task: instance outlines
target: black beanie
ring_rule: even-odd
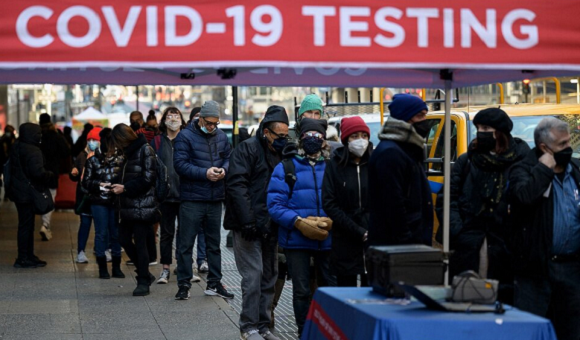
[[[45,113],[44,113],[39,116],[39,123],[40,125],[48,123],[52,122],[51,121],[51,116],[49,114]]]
[[[476,125],[480,124],[489,126],[493,128],[498,131],[508,134],[510,133],[513,127],[513,123],[505,111],[504,111],[499,108],[490,108],[479,111],[476,115],[473,120],[473,124]]]
[[[301,133],[304,133],[310,131],[315,131],[320,133],[325,136],[326,136],[326,130],[328,125],[327,121],[322,119],[318,119],[302,118],[300,122],[300,129]]]

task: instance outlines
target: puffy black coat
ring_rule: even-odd
[[[125,188],[125,192],[120,196],[120,212],[122,220],[148,222],[152,224],[159,221],[160,217],[160,213],[157,200],[155,196],[155,188],[157,173],[157,162],[155,152],[152,147],[148,144],[144,136],[140,135],[130,145],[123,150],[126,161],[123,167],[122,177],[121,181]]]
[[[101,190],[100,183],[120,184],[122,168],[124,165],[124,157],[121,155],[115,155],[108,157],[99,150],[101,149],[97,149],[92,157],[87,160],[82,181],[83,190],[90,194],[90,200],[91,204],[102,205],[108,206],[113,204],[116,198],[113,192]],[[80,155],[86,152],[82,152]]]
[[[40,147],[44,156],[46,162],[45,167],[56,175],[49,182],[49,188],[54,189],[58,187],[58,176],[60,172],[61,165],[63,161],[70,156],[70,148],[63,135],[59,134],[52,123],[46,123],[41,125],[42,131],[42,135]]]
[[[39,125],[31,123],[24,123],[19,130],[19,138],[13,146],[10,156],[10,165],[11,179],[8,189],[8,196],[14,203],[32,203],[31,190],[29,183],[33,185],[36,190],[41,191],[45,190],[48,186],[55,178],[55,174],[45,168],[43,156],[40,146],[41,136],[41,129]]]
[[[180,177],[180,199],[183,201],[223,201],[225,198],[225,180],[213,182],[208,179],[206,173],[209,168],[214,167],[225,169],[227,175],[229,171],[229,161],[231,149],[227,136],[222,130],[218,129],[215,134],[206,134],[202,132],[196,119],[187,125],[179,134],[175,140],[174,151],[174,166],[176,171]]]
[[[430,187],[423,168],[423,150],[417,146],[411,144],[389,140],[381,140],[371,157],[369,163],[369,195],[370,219],[368,240],[370,245],[377,245],[432,244],[433,216],[433,208]]]
[[[269,149],[263,136],[260,132],[255,136],[246,140],[237,146],[232,153],[229,171],[226,181],[226,210],[224,220],[224,229],[229,230],[240,230],[243,225],[254,224],[261,230],[272,234],[277,232],[277,228],[273,226],[268,212],[267,201],[267,189],[273,170],[281,160],[280,156]]]
[[[151,142],[151,146],[156,150],[157,155],[166,167],[169,180],[170,189],[167,197],[163,202],[180,202],[180,182],[179,175],[175,171],[173,159],[174,155],[174,146],[172,141],[168,137],[165,133],[154,137]]]
[[[514,274],[528,277],[545,278],[549,275],[549,264],[553,242],[554,202],[553,190],[550,186],[555,176],[554,171],[538,161],[541,156],[542,152],[534,148],[526,156],[523,160],[512,167],[509,176],[510,186],[508,190],[511,212],[512,233],[513,237],[512,248],[514,267]],[[580,189],[580,162],[573,158],[571,162],[573,171],[572,176]],[[549,187],[550,189],[548,197],[543,196]]]
[[[331,270],[337,275],[349,275],[364,274],[364,249],[363,236],[367,232],[369,216],[368,207],[368,167],[369,151],[364,154],[359,164],[354,163],[351,159],[345,166],[339,164],[342,158],[350,151],[344,146],[337,149],[327,164],[323,181],[322,194],[323,209],[333,221],[331,261]],[[371,150],[372,145],[368,145]]]

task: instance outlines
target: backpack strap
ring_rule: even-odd
[[[293,158],[287,158],[282,161],[282,163],[284,170],[285,175],[284,177],[285,181],[289,188],[289,193],[288,198],[291,199],[293,192],[294,186],[297,180],[297,179],[295,171],[295,165],[292,159]]]
[[[156,152],[157,153],[158,153],[161,147],[161,135],[156,135],[154,138],[154,148]]]

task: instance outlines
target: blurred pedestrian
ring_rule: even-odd
[[[361,286],[367,286],[364,262],[364,243],[368,236],[368,222],[369,218],[368,205],[368,162],[373,149],[372,143],[369,142],[370,130],[361,117],[353,117],[351,118],[343,118],[341,122],[341,135],[343,146],[336,150],[327,164],[323,183],[322,200],[324,210],[333,221],[332,246],[330,261],[330,269],[337,278],[337,285],[344,287],[356,287],[359,274],[361,279]]]
[[[202,107],[200,114],[200,118],[195,120],[179,133],[175,141],[174,167],[180,178],[180,195],[181,203],[179,216],[180,224],[178,231],[177,267],[178,285],[179,289],[175,299],[184,300],[189,299],[192,275],[192,252],[195,238],[205,220],[205,231],[209,272],[207,279],[206,295],[233,298],[233,294],[229,293],[222,284],[220,239],[222,204],[225,197],[225,183],[224,179],[228,170],[231,148],[225,133],[218,128],[220,114],[218,102],[213,101],[206,101]]]
[[[87,122],[84,126],[82,134],[81,134],[71,149],[71,156],[73,157],[77,157],[77,155],[87,148],[87,137],[89,132],[93,129],[93,125]]]
[[[478,112],[472,122],[477,128],[477,137],[471,144],[468,152],[460,156],[454,164],[451,175],[450,206],[450,244],[453,254],[450,260],[450,278],[468,270],[476,271],[481,277],[500,280],[499,299],[506,303],[513,304],[513,275],[511,265],[511,256],[508,246],[509,234],[507,193],[508,171],[511,166],[525,157],[530,150],[528,144],[519,138],[513,138],[510,133],[513,126],[511,119],[502,109],[490,108]],[[438,203],[443,201],[442,193],[438,199]]]
[[[385,117],[385,122],[379,135],[380,143],[374,151],[369,161],[369,187],[370,219],[368,241],[370,245],[432,244],[433,216],[433,208],[430,187],[426,177],[423,164],[424,158],[424,143],[429,130],[429,122],[425,121],[428,110],[426,103],[418,97],[407,94],[396,94],[389,106],[390,116]]]
[[[112,277],[121,278],[125,277],[120,268],[121,258],[121,247],[119,241],[119,230],[118,219],[115,205],[116,197],[112,190],[112,185],[121,183],[125,158],[111,146],[110,132],[105,132],[106,138],[102,139],[101,128],[94,128],[88,135],[88,144],[89,154],[82,180],[83,187],[90,195],[90,207],[95,226],[95,250],[99,271],[99,278],[109,280],[111,276],[108,272],[106,251],[111,247],[112,267]]]
[[[282,159],[282,152],[288,140],[288,115],[283,107],[274,105],[268,108],[255,136],[238,145],[232,153],[226,185],[226,211],[224,221],[224,229],[233,231],[233,248],[237,267],[242,279],[241,283],[242,293],[242,309],[240,316],[239,325],[242,339],[257,340],[262,339],[275,340],[279,338],[272,334],[269,328],[271,320],[271,311],[278,271],[277,247],[278,239],[278,226],[271,222],[267,205],[267,189],[269,180],[274,169]]]
[[[289,157],[276,166],[269,184],[267,200],[268,208],[272,221],[280,226],[278,241],[280,246],[284,248],[293,286],[293,307],[299,335],[302,333],[311,299],[310,282],[311,274],[310,263],[313,258],[315,267],[321,275],[318,281],[319,286],[326,286],[335,281],[329,271],[329,261],[331,245],[331,239],[329,231],[332,225],[332,221],[327,216],[322,207],[322,189],[323,177],[330,151],[325,140],[327,124],[326,120],[320,120],[304,118],[301,122],[301,134],[297,149],[292,150],[288,148],[284,148],[284,155]]]
[[[512,243],[515,277],[515,307],[551,319],[559,340],[580,340],[580,324],[577,317],[580,313],[580,224],[580,162],[572,156],[571,137],[567,123],[552,116],[541,120],[534,130],[535,148],[531,150],[521,162],[515,164],[509,173],[509,185],[512,228]]]
[[[10,156],[10,168],[11,178],[7,192],[10,199],[15,203],[18,214],[18,236],[17,240],[18,250],[18,257],[13,266],[17,268],[29,268],[44,267],[47,263],[39,259],[34,253],[34,233],[35,213],[33,199],[30,190],[44,191],[54,179],[55,174],[45,168],[42,152],[40,148],[41,140],[41,126],[31,123],[23,123],[19,129],[19,138],[13,146]]]
[[[45,113],[40,115],[39,120],[42,131],[42,141],[40,146],[46,163],[45,167],[55,175],[48,183],[53,200],[55,199],[57,192],[61,167],[62,162],[70,156],[70,148],[63,135],[59,134],[54,124],[52,123],[50,115]],[[51,220],[53,211],[52,211],[42,216],[42,225],[40,231],[42,241],[49,241],[52,237]],[[66,172],[68,175],[68,170]]]
[[[157,163],[155,152],[147,142],[144,136],[137,136],[131,128],[125,124],[119,124],[113,129],[109,151],[110,156],[116,151],[122,152],[125,159],[124,170],[119,184],[112,183],[111,188],[114,194],[120,196],[120,215],[119,238],[120,242],[130,259],[136,265],[137,279],[137,287],[133,292],[133,296],[144,296],[149,294],[151,283],[155,281],[155,277],[149,273],[149,253],[147,239],[153,232],[153,224],[160,220],[160,214],[157,200],[155,196],[155,188],[157,173]]]
[[[129,117],[130,121],[130,127],[134,130],[132,131],[136,131],[140,129],[144,126],[144,119],[143,114],[139,111],[134,111],[132,112],[131,112]]]
[[[72,137],[72,128],[69,126],[65,126],[63,129],[63,134],[65,139],[69,145],[69,146],[71,149],[74,145]],[[76,155],[75,156],[76,158]]]
[[[187,123],[188,124],[192,122],[193,120],[198,119],[200,114],[201,108],[202,107],[195,107],[191,110],[190,114],[189,119]]]
[[[15,129],[12,125],[6,125],[4,129],[4,133],[0,139],[0,175],[4,174],[3,173],[3,166],[8,160],[10,156],[10,152],[12,147],[16,140]],[[7,196],[5,195],[4,199],[6,200]],[[0,180],[0,186],[2,183]]]

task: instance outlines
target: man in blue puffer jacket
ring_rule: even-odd
[[[180,177],[180,194],[181,204],[179,214],[180,226],[178,230],[177,268],[178,290],[176,300],[187,300],[190,296],[189,291],[193,274],[192,269],[192,254],[195,237],[203,226],[205,227],[206,246],[209,269],[205,294],[227,298],[235,297],[222,286],[220,239],[222,204],[225,198],[225,188],[224,179],[229,167],[229,162],[231,147],[225,133],[217,128],[219,121],[219,105],[214,101],[206,101],[201,108],[200,118],[193,121],[175,138],[174,153],[174,169]]]
[[[298,146],[298,150],[291,150],[285,149],[285,155],[293,158],[285,160],[275,168],[269,184],[267,201],[269,213],[273,221],[280,225],[278,240],[280,245],[285,251],[293,286],[293,304],[295,317],[299,332],[302,333],[310,302],[310,259],[314,258],[314,265],[322,276],[319,280],[319,286],[326,286],[333,282],[329,268],[329,260],[331,245],[330,231],[332,223],[323,210],[322,205],[322,185],[326,162],[329,157],[329,148],[325,140],[327,121],[303,118],[301,125],[302,134]],[[291,189],[291,184],[286,181],[286,171],[283,163],[290,161],[293,165],[296,179]]]

